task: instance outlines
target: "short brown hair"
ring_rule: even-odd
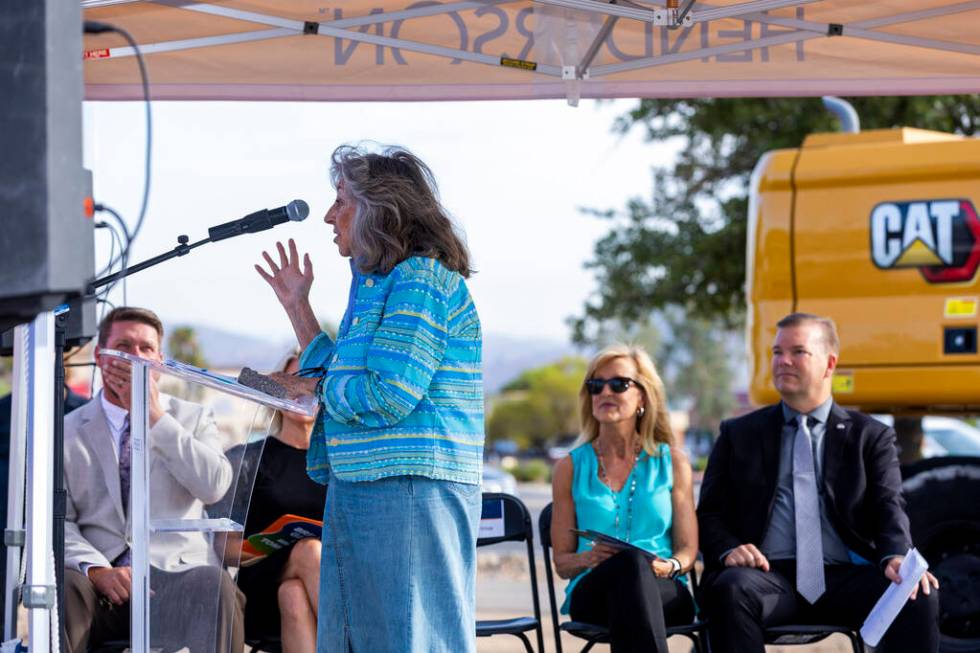
[[[103,317],[98,328],[98,344],[101,348],[105,346],[114,323],[126,321],[142,323],[155,329],[159,337],[161,348],[163,343],[164,331],[162,322],[156,314],[148,309],[143,308],[122,306],[113,309]]]
[[[835,322],[831,318],[808,313],[797,312],[788,315],[781,319],[777,324],[777,328],[783,328],[800,326],[804,325],[815,324],[820,326],[823,334],[823,340],[828,351],[836,356],[839,356],[840,350],[840,342]]]

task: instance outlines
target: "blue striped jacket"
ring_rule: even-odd
[[[361,274],[354,265],[350,299],[335,342],[321,332],[301,354],[300,369],[324,368],[320,413],[307,457],[307,470],[312,479],[326,484],[331,466],[336,477],[348,481],[369,481],[391,476],[413,475],[472,484],[480,484],[484,436],[484,405],[482,379],[482,334],[478,315],[463,277],[431,258],[413,257],[401,262],[388,274]]]

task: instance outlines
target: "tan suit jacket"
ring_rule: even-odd
[[[88,566],[107,566],[130,546],[132,527],[122,504],[118,464],[109,427],[100,401],[98,396],[65,418],[65,457],[64,472],[67,503],[65,530],[65,565],[79,571]],[[161,394],[160,399],[166,412],[149,431],[150,465],[149,489],[151,522],[156,519],[199,519],[206,516],[204,506],[222,498],[232,483],[233,469],[221,448],[219,433],[211,412],[199,405]],[[205,535],[199,532],[151,533],[149,559],[153,567],[172,572],[207,564],[220,564]]]

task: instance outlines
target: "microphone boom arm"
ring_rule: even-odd
[[[88,285],[86,295],[94,295],[97,289],[133,274],[173,258],[186,255],[192,250],[211,241],[209,237],[189,245],[189,237],[181,234],[178,238],[178,245],[169,251],[131,266],[127,266],[120,271],[93,281]]]
[[[172,250],[131,266],[125,266],[118,272],[92,281],[86,288],[86,296],[93,296],[99,288],[170,259],[188,254],[191,250],[210,242],[215,242],[247,233],[255,233],[270,229],[277,225],[290,221],[302,221],[308,216],[309,208],[305,201],[296,199],[284,206],[272,210],[264,209],[247,215],[243,218],[209,228],[208,237],[189,245],[189,237],[185,235],[178,236],[178,245]]]

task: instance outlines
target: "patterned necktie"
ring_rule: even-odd
[[[124,514],[129,514],[130,477],[131,469],[130,420],[127,414],[123,424],[119,446],[119,472],[121,495]]]
[[[131,472],[131,455],[130,420],[128,414],[123,423],[119,445],[119,472],[121,496],[124,514],[129,515],[129,503]],[[126,567],[131,566],[131,551],[128,547],[124,552],[115,559],[112,563],[114,567]]]
[[[810,431],[807,423],[808,417],[802,414],[798,419],[798,426],[794,441],[793,454],[793,485],[795,510],[796,560],[796,583],[798,592],[810,603],[815,603],[824,592],[825,587],[820,510]]]

